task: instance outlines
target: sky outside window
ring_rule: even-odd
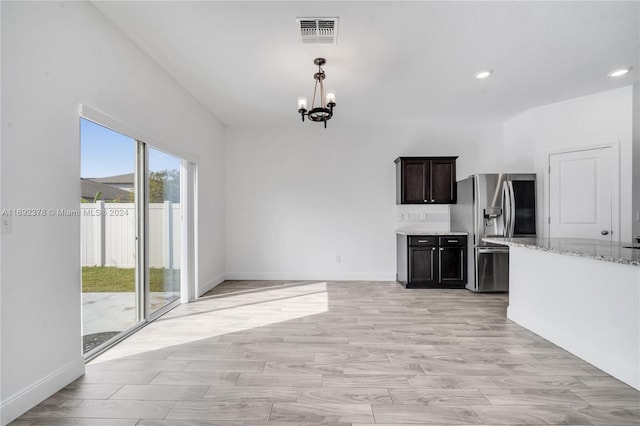
[[[106,177],[130,173],[134,173],[135,155],[135,140],[122,134],[83,118],[80,119],[81,130],[81,177],[86,178],[95,178]],[[151,171],[157,171],[177,169],[176,158],[154,149],[149,151],[149,162]]]

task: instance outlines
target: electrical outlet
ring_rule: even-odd
[[[341,262],[341,255],[337,254],[339,255],[336,255],[336,263],[340,264]]]
[[[0,229],[0,233],[5,234],[7,234],[12,233],[13,229],[12,218],[12,216],[5,216],[1,218]]]

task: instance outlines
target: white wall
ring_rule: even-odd
[[[544,213],[548,197],[547,193],[548,177],[546,170],[548,153],[562,149],[572,149],[618,142],[620,150],[620,236],[623,241],[630,241],[632,234],[632,187],[633,181],[632,118],[633,88],[629,86],[548,105],[532,109],[504,123],[504,170],[517,170],[535,172],[538,177],[538,215],[539,229],[543,230],[542,235],[547,235],[548,229]]]
[[[80,195],[79,104],[86,104],[136,129],[162,144],[161,148],[198,163],[199,181],[199,282],[201,288],[216,283],[224,274],[224,211],[222,207],[224,188],[224,162],[223,127],[199,104],[96,10],[90,3],[81,2],[1,2],[2,89],[1,208],[52,208],[77,209]],[[81,344],[80,280],[80,217],[41,217],[37,218],[14,218],[12,234],[2,234],[1,271],[2,288],[1,307],[1,380],[2,420],[4,424],[84,372]]]
[[[458,155],[457,172],[459,178],[478,172],[499,170],[499,159],[487,153],[499,148],[502,140],[501,126],[468,124],[461,121],[420,126],[390,127],[351,127],[336,125],[340,118],[338,112],[326,129],[316,123],[300,123],[289,128],[255,127],[226,127],[226,264],[227,278],[242,279],[308,279],[395,280],[396,267],[395,238],[396,220],[394,159],[400,156]],[[340,256],[342,263],[336,263],[336,256]]]

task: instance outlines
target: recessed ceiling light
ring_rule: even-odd
[[[608,73],[608,76],[611,77],[618,77],[622,76],[626,74],[633,68],[629,67],[626,67],[628,68],[622,68],[616,69]]]
[[[477,79],[485,79],[491,75],[493,71],[491,70],[483,70],[478,72],[473,76]]]

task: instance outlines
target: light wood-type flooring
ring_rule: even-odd
[[[155,426],[240,425],[332,425],[473,424],[496,425],[511,424],[640,425],[640,393],[529,331],[506,319],[507,294],[475,294],[466,290],[407,290],[395,282],[322,282],[231,281],[222,284],[194,303],[180,306],[88,364],[86,375],[19,418],[13,425],[134,425]]]

